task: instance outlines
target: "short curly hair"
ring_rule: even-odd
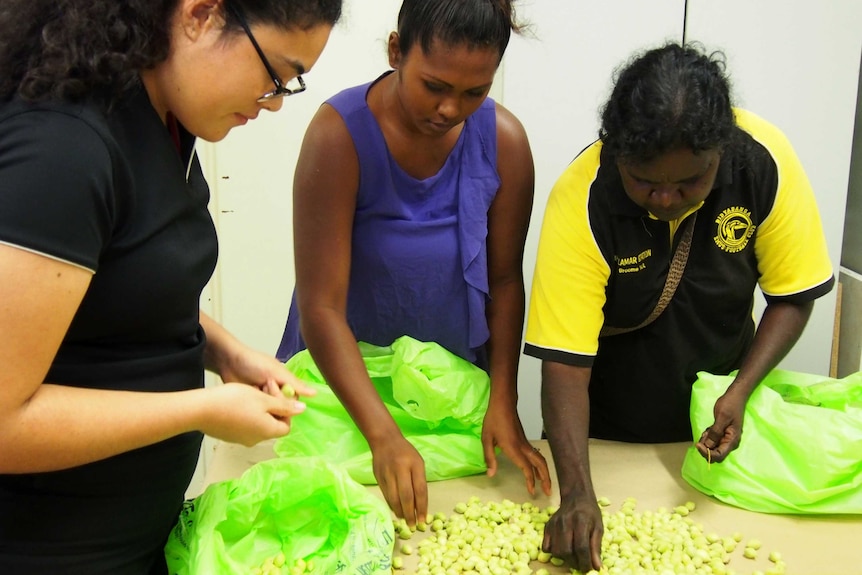
[[[599,135],[604,147],[617,158],[635,161],[648,161],[665,152],[678,147],[686,147],[695,152],[716,148],[723,149],[733,143],[736,127],[730,93],[730,82],[725,72],[725,58],[721,52],[706,53],[701,46],[670,43],[635,56],[618,74],[611,96],[602,111]]]
[[[28,100],[58,99],[74,101],[89,98],[109,106],[139,82],[139,71],[150,68],[167,58],[170,42],[170,22],[180,0],[2,0],[0,6],[0,99],[7,99],[17,94]],[[342,0],[223,0],[236,4],[247,16],[250,23],[263,22],[286,28],[295,27],[306,29],[318,24],[334,25],[341,15]],[[226,29],[240,31],[239,25],[227,10]]]

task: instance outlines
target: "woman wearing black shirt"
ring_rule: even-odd
[[[246,347],[199,310],[199,298],[217,262],[217,239],[207,208],[209,192],[193,150],[196,136],[215,142],[265,109],[278,111],[285,95],[302,90],[302,75],[315,64],[341,11],[341,0],[130,0],[4,0],[0,9],[0,251],[0,503],[0,573],[156,574],[166,572],[163,547],[197,462],[202,434],[247,445],[286,434],[304,405],[280,394],[284,384],[308,393],[275,359]],[[204,368],[219,374],[226,384],[203,389]]]

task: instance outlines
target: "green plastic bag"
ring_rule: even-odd
[[[187,503],[166,544],[165,551],[170,575],[224,575],[247,574],[281,552],[291,567],[297,559],[313,562],[313,573],[324,575],[390,575],[394,533],[390,510],[382,500],[354,481],[342,470],[318,458],[272,459],[254,465],[239,478],[212,484],[197,498]]]
[[[799,514],[862,514],[862,372],[838,380],[812,375],[774,369],[753,393],[746,407],[742,439],[739,447],[720,464],[710,464],[692,447],[687,451],[682,468],[682,477],[700,491],[732,505],[757,512]],[[732,382],[735,374],[720,376],[702,372],[692,388],[691,415],[693,436],[697,438],[714,420],[713,405]]]
[[[435,343],[426,343],[404,335],[386,348],[359,342],[359,348],[374,386],[407,440],[411,442],[424,459],[427,481],[433,481],[478,474],[486,470],[481,439],[482,425],[490,394],[490,381],[486,372]],[[291,433],[275,442],[274,451],[282,457],[318,455],[345,468],[353,479],[365,485],[375,484],[371,453],[366,441],[317,368],[306,349],[292,357],[286,364],[286,368],[318,391],[316,396],[305,399],[308,410],[292,420]]]

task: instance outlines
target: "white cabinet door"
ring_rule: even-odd
[[[837,275],[840,258],[859,76],[860,54],[862,50],[862,3],[857,0],[688,0],[686,39],[699,41],[711,49],[722,49],[726,56],[737,104],[758,114],[775,124],[788,136],[798,154],[815,191],[831,258]],[[825,375],[829,373],[836,295],[836,290],[818,301],[806,331],[780,367]],[[763,301],[758,297],[758,312],[762,311]]]
[[[684,27],[685,0],[616,0],[604,2],[584,2],[568,0],[535,0],[517,4],[519,17],[531,26],[530,34],[513,38],[504,60],[502,103],[516,114],[524,125],[530,139],[536,170],[536,191],[530,229],[525,250],[524,270],[528,297],[532,278],[541,223],[550,190],[567,165],[580,150],[597,138],[600,108],[609,95],[615,70],[636,52],[657,46],[667,41],[681,41]],[[541,431],[540,398],[540,361],[522,354],[519,372],[519,412],[528,438],[538,438]]]

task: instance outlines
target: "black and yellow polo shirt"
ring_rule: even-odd
[[[777,128],[748,111],[735,110],[742,144],[724,152],[713,190],[697,211],[688,263],[674,297],[661,316],[648,326],[625,334],[598,338],[602,326],[626,327],[638,325],[652,312],[662,291],[672,255],[681,234],[674,234],[690,213],[676,221],[662,222],[627,198],[614,158],[597,142],[585,149],[562,174],[550,195],[543,222],[527,323],[525,353],[540,359],[590,368],[591,436],[626,441],[655,442],[691,440],[689,409],[691,386],[700,370],[723,374],[739,367],[750,346],[755,329],[752,313],[755,287],[759,285],[767,301],[809,302],[831,291],[834,279],[814,195],[804,171],[788,140]]]

